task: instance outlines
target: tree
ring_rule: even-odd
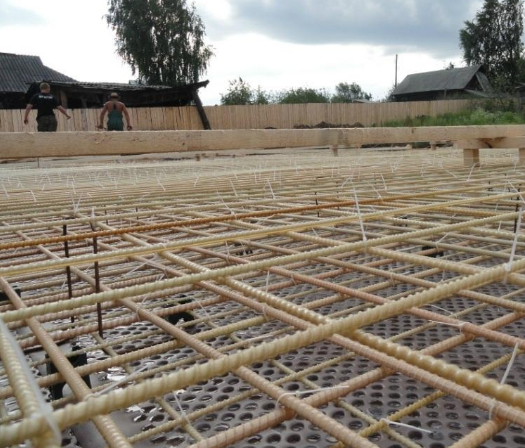
[[[237,79],[229,82],[229,86],[228,90],[226,94],[221,94],[221,105],[246,105],[251,104],[252,96],[251,86],[240,77]]]
[[[277,96],[277,102],[281,104],[294,104],[317,103],[330,103],[330,96],[327,91],[323,89],[303,88],[298,88],[282,91]]]
[[[139,81],[152,85],[164,85],[173,86],[197,82],[206,71],[213,53],[212,48],[204,43],[205,27],[193,4],[188,6],[186,0],[108,0],[109,11],[105,17],[108,24],[116,33],[117,53],[131,66],[133,74],[138,73]]]
[[[262,90],[260,86],[255,90],[253,90],[248,82],[247,82],[240,77],[237,79],[229,82],[229,87],[226,94],[221,94],[221,105],[240,105],[263,104],[269,104],[272,100],[271,96],[267,91]]]
[[[253,103],[254,104],[261,105],[265,105],[269,104],[273,102],[272,94],[264,90],[263,91],[259,85],[256,90],[252,91]]]
[[[350,83],[340,82],[335,88],[336,93],[332,98],[332,103],[351,103],[357,100],[372,100],[372,94],[365,92],[361,87],[361,86],[355,83],[349,84]]]
[[[524,13],[523,0],[485,0],[483,7],[476,15],[474,21],[465,21],[465,27],[460,32],[460,45],[463,50],[464,61],[469,65],[480,64],[484,66],[488,75],[495,83],[508,88],[514,86],[519,79],[523,77],[523,54],[524,46],[522,40],[524,29],[523,17]]]

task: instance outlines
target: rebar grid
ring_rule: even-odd
[[[274,151],[272,155],[186,159],[85,159],[49,161],[38,171],[22,161],[0,170],[0,223],[0,316],[5,323],[0,334],[0,448],[31,442],[36,446],[57,446],[56,429],[63,431],[63,447],[179,446],[196,448],[311,447],[483,447],[525,446],[525,386],[523,320],[525,309],[525,237],[521,229],[524,171],[512,151],[483,151],[482,168],[464,168],[457,150],[434,151],[352,150],[335,157],[323,150]],[[11,334],[25,354],[8,349]],[[54,411],[44,411],[40,394],[51,403]],[[49,393],[65,382],[63,397]],[[76,363],[80,354],[88,357],[86,365]]]

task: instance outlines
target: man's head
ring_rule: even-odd
[[[50,91],[51,89],[49,84],[44,82],[40,84],[40,91],[43,93],[50,93]]]
[[[115,102],[119,101],[119,97],[120,98],[118,93],[114,92],[110,94],[110,100],[114,102]]]

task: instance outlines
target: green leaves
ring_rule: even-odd
[[[357,83],[341,83],[337,85],[335,89],[336,93],[333,96],[327,89],[317,89],[306,87],[294,88],[277,92],[270,92],[263,90],[260,86],[256,89],[252,89],[249,83],[241,78],[230,81],[228,91],[221,95],[221,105],[275,104],[295,104],[318,103],[350,103],[356,100],[372,100],[372,95],[365,92]]]
[[[249,83],[239,77],[239,78],[229,82],[229,87],[226,94],[221,94],[221,105],[242,105],[267,104],[274,102],[270,94],[259,87],[256,89],[252,89]]]
[[[336,85],[336,94],[332,98],[332,103],[351,103],[357,100],[365,100],[370,101],[372,98],[372,94],[365,92],[361,87],[361,86],[355,83],[350,84],[343,82]]]
[[[115,33],[117,52],[132,69],[142,82],[152,85],[163,85],[174,86],[197,82],[206,71],[213,53],[212,47],[205,44],[205,27],[193,4],[188,6],[186,0],[108,0],[108,13],[105,17],[109,26]]]

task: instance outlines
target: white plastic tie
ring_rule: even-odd
[[[299,396],[306,395],[314,393],[330,391],[335,390],[345,389],[349,389],[351,387],[349,386],[333,386],[335,387],[326,388],[322,388],[302,391],[290,392],[284,393],[280,395],[277,401],[278,405],[279,404],[281,399],[287,396]]]
[[[90,396],[99,396],[104,394],[123,384],[127,383],[135,379],[134,377],[138,374],[144,371],[149,367],[146,365],[137,370],[133,372],[129,375],[122,379],[118,381],[113,383],[107,387],[101,390],[94,393],[90,394]]]
[[[187,424],[191,426],[191,422],[183,408],[181,403],[180,402],[176,393],[177,392],[173,392],[173,396],[176,402],[179,409],[179,411],[184,419],[186,420]]]
[[[386,423],[389,427],[391,425],[398,426],[410,429],[428,434],[433,434],[433,431],[406,424],[389,420],[389,419],[384,418],[379,421]]]
[[[449,323],[439,321],[429,320],[429,322],[446,326],[457,328],[459,329],[462,334],[464,329],[464,327],[469,323],[467,322],[463,322],[459,324]]]
[[[516,343],[513,353],[506,370],[501,382],[502,385],[505,384],[511,371],[517,357],[519,350],[519,343]]]
[[[360,224],[362,235],[363,242],[366,244],[367,240],[366,234],[365,232],[364,225],[360,209],[357,194],[355,188],[354,190],[354,194],[357,211],[358,216]]]

